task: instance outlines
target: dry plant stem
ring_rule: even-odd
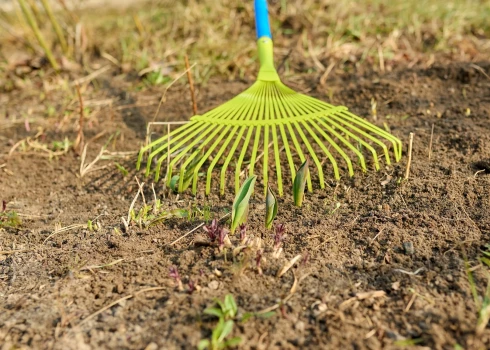
[[[17,253],[21,253],[33,251],[38,249],[40,248],[31,248],[29,249],[23,249],[7,251],[0,251],[0,255],[9,255]]]
[[[24,15],[36,38],[43,49],[49,62],[56,71],[60,69],[54,57],[52,52],[41,33],[37,23],[31,11],[25,1],[26,0],[18,0],[20,6]]]
[[[84,110],[83,99],[81,94],[80,87],[77,83],[76,85],[76,89],[79,101],[79,111],[80,115],[79,120],[79,128],[77,137],[75,142],[74,145],[75,150],[79,153],[80,149],[83,149],[84,145],[83,122],[84,120]]]
[[[72,86],[81,85],[89,82],[98,76],[104,73],[110,69],[111,67],[111,65],[107,65],[103,67],[84,77],[77,79],[70,84],[70,86]]]
[[[410,169],[412,158],[412,153],[413,141],[414,133],[410,133],[409,147],[408,154],[408,159],[405,176],[405,180],[408,180],[410,173]]]
[[[104,307],[88,316],[80,322],[77,326],[79,326],[83,324],[92,319],[98,315],[114,306],[125,300],[127,300],[133,298],[142,293],[153,291],[163,290],[167,288],[165,287],[151,287],[153,288],[149,288],[143,289],[133,294],[128,295],[117,300],[105,306]]]
[[[431,159],[432,149],[433,141],[434,125],[434,124],[433,122],[431,129],[431,133],[429,147],[429,151],[428,156],[429,162]]]
[[[203,226],[204,226],[205,223],[202,223],[193,229],[189,231],[180,237],[176,240],[172,242],[169,244],[167,245],[171,246],[175,244],[195,231]],[[227,213],[218,220],[220,221],[225,218],[232,214],[231,213]]]
[[[58,0],[58,2],[62,7],[68,14],[70,16],[73,23],[77,23],[79,20],[79,18],[71,11],[68,8],[64,0]]]
[[[187,73],[187,75],[189,83],[190,90],[192,102],[193,112],[194,115],[197,115],[197,104],[195,96],[195,92],[193,80],[189,63],[188,57],[189,56],[185,55],[185,65]]]
[[[153,121],[155,121],[158,114],[160,110],[161,106],[166,100],[166,95],[170,87],[183,76],[196,65],[195,63],[188,69],[187,69],[182,73],[175,79],[166,87],[158,105],[158,107],[156,111],[154,116]]]
[[[79,228],[86,227],[86,224],[75,224],[64,227],[58,230],[56,230],[51,234],[43,241],[43,245],[54,236],[57,234],[65,232]]]
[[[69,55],[69,49],[67,43],[60,25],[59,24],[52,11],[51,6],[47,0],[41,0],[41,2],[55,31],[61,46],[62,50],[65,55]]]

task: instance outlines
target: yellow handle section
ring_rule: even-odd
[[[271,82],[280,81],[280,79],[274,66],[273,55],[273,43],[271,38],[264,36],[257,40],[260,64],[260,68],[257,80],[260,81],[267,81]]]

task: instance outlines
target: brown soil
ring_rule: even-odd
[[[79,178],[80,158],[73,151],[52,160],[38,152],[16,150],[11,156],[0,157],[0,198],[9,201],[8,208],[23,214],[21,227],[0,229],[0,251],[30,249],[0,256],[0,342],[4,349],[190,349],[209,335],[217,320],[202,311],[227,293],[233,293],[241,313],[266,309],[288,296],[294,281],[293,272],[301,280],[294,295],[270,319],[252,318],[246,323],[236,322],[233,335],[242,337],[242,349],[394,349],[408,344],[408,348],[454,349],[457,343],[466,349],[490,348],[490,328],[476,336],[477,313],[464,265],[465,256],[473,267],[490,235],[490,80],[483,72],[490,72],[490,62],[481,62],[476,65],[464,63],[421,69],[400,70],[382,75],[373,72],[329,78],[328,86],[318,86],[319,76],[305,76],[291,86],[308,90],[312,96],[326,100],[333,90],[332,103],[349,106],[354,113],[370,116],[372,97],[377,101],[377,125],[387,122],[393,133],[405,141],[404,154],[410,131],[415,133],[410,181],[398,183],[405,170],[407,156],[399,164],[347,178],[307,195],[303,209],[293,207],[290,193],[280,200],[277,222],[286,223],[287,231],[283,257],[274,261],[267,252],[262,276],[253,267],[240,273],[233,262],[224,260],[215,248],[196,244],[202,234],[199,230],[173,245],[168,245],[203,221],[172,219],[146,230],[133,226],[125,233],[121,223],[137,190],[132,171],[126,178],[112,166]],[[86,92],[84,98],[117,98],[129,108],[104,107],[97,115],[98,124],[86,126],[85,137],[87,141],[103,129],[109,133],[90,144],[88,158],[93,159],[111,131],[122,131],[112,146],[117,151],[137,150],[144,140],[146,122],[152,120],[156,106],[130,107],[143,101],[157,102],[162,91],[124,93],[133,83],[109,76],[99,80],[100,89]],[[165,196],[160,184],[157,191],[167,208],[210,207],[212,217],[220,217],[230,210],[233,195],[192,198],[189,194]],[[223,102],[248,86],[250,82],[214,82],[200,89],[198,105],[203,110]],[[186,87],[171,89],[161,114],[170,121],[190,115],[190,104]],[[263,228],[263,202],[260,195],[253,199],[247,231],[263,237],[268,248],[271,244],[270,233]],[[0,151],[5,155],[17,141],[36,133],[26,131],[23,124],[8,128],[0,137]],[[36,108],[38,95],[20,97],[13,94],[2,97],[6,110]],[[179,292],[169,274],[169,267],[176,265],[186,288],[190,279],[203,288],[198,293]],[[96,217],[102,229],[93,232],[84,227],[58,233],[44,243],[56,225],[85,224]],[[68,136],[74,140],[77,132],[60,133],[49,119],[41,122],[47,142]],[[275,277],[279,266],[299,253],[309,257],[279,279]],[[473,271],[480,296],[487,283],[482,267]],[[124,260],[110,267],[85,269],[90,266],[107,264],[120,259]],[[428,156],[432,123],[434,128],[431,160]],[[366,296],[356,293],[384,291],[386,295]],[[413,255],[403,249],[407,242],[413,243]],[[54,103],[60,98],[55,92],[46,98]],[[134,295],[139,291],[154,287],[158,289]],[[86,318],[107,306],[111,306],[93,317]],[[124,164],[131,170],[133,159]]]

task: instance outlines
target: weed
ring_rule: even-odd
[[[209,349],[214,350],[225,349],[231,347],[235,347],[239,345],[243,340],[239,337],[234,337],[230,339],[224,339],[231,333],[233,329],[234,323],[232,320],[225,321],[220,318],[217,325],[213,330],[211,335],[211,339],[203,339],[199,342],[198,347],[199,350]]]
[[[275,232],[273,235],[273,239],[274,243],[273,248],[273,257],[277,259],[280,255],[282,251],[282,249],[281,245],[285,238],[285,234],[286,230],[284,224],[277,224],[275,227]]]
[[[487,285],[484,293],[482,297],[479,296],[473,274],[465,258],[465,266],[468,280],[470,285],[470,289],[472,293],[475,305],[478,311],[478,318],[476,328],[476,332],[478,335],[482,334],[490,320],[490,275],[488,271],[486,271],[487,281]]]
[[[7,227],[17,227],[21,225],[21,221],[16,211],[11,210],[7,211],[7,203],[6,201],[2,201],[2,209],[0,212],[0,228]]]
[[[235,347],[241,343],[242,339],[238,337],[236,337],[226,340],[225,338],[232,332],[234,324],[234,320],[237,315],[238,308],[233,295],[229,294],[225,296],[223,303],[219,299],[215,299],[215,306],[204,310],[204,313],[210,315],[218,317],[218,323],[212,332],[211,339],[204,339],[199,342],[198,349],[208,349],[213,350],[224,349],[230,347]]]
[[[171,266],[169,270],[169,275],[173,280],[174,278],[175,283],[179,290],[179,291],[183,291],[184,290],[181,278],[179,273],[177,267],[173,266]]]
[[[233,295],[229,294],[225,296],[225,297],[223,302],[218,299],[215,299],[215,307],[208,308],[204,310],[204,314],[213,315],[224,320],[231,320],[235,318],[238,312],[238,308]]]
[[[246,230],[246,226],[245,224],[241,224],[240,226],[239,224],[239,235],[240,241],[242,245],[246,243],[247,237]]]
[[[123,166],[117,162],[114,162],[114,164],[118,170],[119,170],[123,177],[125,177],[129,175],[129,171]]]

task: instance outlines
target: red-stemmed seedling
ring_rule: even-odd
[[[180,292],[184,290],[181,278],[179,273],[177,267],[173,266],[171,266],[169,270],[170,270],[169,275],[172,279],[173,278]]]

